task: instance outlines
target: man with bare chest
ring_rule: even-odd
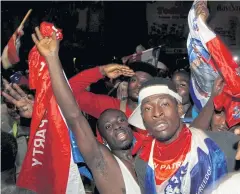
[[[136,180],[136,175],[133,166],[133,160],[131,151],[133,136],[132,131],[128,124],[127,117],[119,110],[112,110],[114,109],[107,110],[101,114],[98,123],[99,131],[104,139],[107,143],[110,149],[103,145],[97,142],[87,120],[83,115],[76,101],[64,75],[58,54],[59,48],[59,40],[57,40],[55,32],[51,37],[43,37],[38,27],[36,30],[37,38],[35,34],[32,35],[33,40],[41,55],[44,56],[47,63],[51,79],[52,88],[58,104],[69,127],[74,133],[78,147],[85,161],[92,173],[97,187],[100,193],[108,194],[140,194],[141,192]],[[130,74],[134,72],[127,67],[123,70]]]

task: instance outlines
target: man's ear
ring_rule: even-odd
[[[177,104],[178,113],[180,118],[184,115],[184,112],[183,105],[180,103]]]

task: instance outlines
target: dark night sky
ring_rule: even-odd
[[[129,54],[135,49],[136,45],[142,42],[145,43],[147,34],[146,11],[145,2],[104,2],[104,10],[105,14],[104,27],[104,38],[106,45],[104,46],[110,47],[113,55],[118,53],[121,55],[122,53]],[[18,15],[20,19],[23,18],[24,14],[32,7],[33,11],[30,17],[33,18],[38,17],[37,23],[40,23],[41,19],[48,13],[51,8],[59,10],[58,14],[65,14],[66,9],[69,3],[67,2],[43,2],[45,1],[37,2],[2,2],[2,17],[2,21],[8,21],[11,23],[8,23],[11,29],[14,27],[11,24],[12,18],[11,20],[12,15]],[[62,27],[64,31],[74,31],[75,23],[74,21],[67,18],[65,20],[59,21],[54,20],[59,27]],[[69,29],[71,25],[74,25],[73,29]],[[2,39],[3,43],[8,40]],[[126,44],[128,44],[128,48],[126,48]],[[4,32],[1,33],[4,35]]]
[[[82,53],[84,53],[81,61],[93,65],[101,64],[109,62],[113,56],[122,56],[130,54],[134,52],[135,48],[138,44],[146,44],[147,42],[146,3],[144,2],[104,2],[104,30],[103,37],[104,46],[100,47],[97,45],[91,44],[90,48],[85,49]],[[41,21],[52,8],[52,16],[66,13],[69,2],[43,2],[45,1],[37,2],[13,2],[9,1],[7,2],[1,2],[2,6],[2,23],[7,22],[8,32],[2,30],[1,38],[2,38],[1,45],[3,49],[14,29],[12,16],[18,15],[20,20],[19,23],[29,9],[32,8],[31,20],[37,17],[35,23],[39,24]],[[72,34],[69,32],[75,31],[77,17],[68,18],[67,15],[60,21],[55,18],[51,19],[61,28],[62,28],[65,36],[64,39],[71,39]],[[23,39],[25,50],[30,50],[33,45],[30,34],[32,33],[34,27],[30,20],[26,25],[24,30],[25,34],[22,39]],[[22,54],[27,59],[27,51]],[[81,6],[81,2],[77,2],[77,6]],[[58,10],[58,12],[53,12],[53,10]],[[98,42],[97,38],[93,41]],[[90,2],[82,2],[86,4]],[[93,53],[95,57],[91,57]],[[98,36],[97,34],[91,36]]]

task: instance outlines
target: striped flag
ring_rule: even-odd
[[[20,61],[19,55],[19,51],[21,44],[20,39],[22,35],[23,37],[24,32],[23,31],[23,26],[19,26],[17,30],[14,33],[8,42],[8,43],[5,47],[2,54],[2,65],[4,69],[7,69],[12,67],[12,66]]]
[[[196,105],[200,110],[205,105],[209,98],[211,94],[213,84],[216,78],[220,75],[222,76],[226,84],[225,85],[222,93],[214,99],[214,104],[216,109],[220,110],[224,108],[226,112],[226,121],[230,127],[240,123],[240,68],[234,60],[231,53],[220,38],[203,22],[202,18],[196,17],[195,13],[196,9],[199,5],[202,11],[203,12],[207,10],[207,1],[194,1],[193,5],[189,13],[188,18],[188,23],[190,32],[188,36],[187,45],[188,52],[191,71],[191,77],[190,92],[193,100]]]
[[[43,56],[40,55],[35,45],[29,53],[29,74],[30,88],[36,90],[35,102],[33,112],[28,150],[24,160],[20,174],[17,181],[17,186],[28,189],[40,194],[61,194],[70,193],[74,194],[77,193],[84,194],[84,189],[77,166],[73,161],[71,150],[68,128],[59,108],[53,93],[51,85],[50,77],[46,62]],[[40,26],[40,30],[43,36],[51,36],[54,30],[55,31],[58,39],[62,39],[62,32],[49,23],[43,22]]]
[[[149,63],[153,65],[154,66],[156,66],[156,60],[158,60],[158,56],[155,55],[157,55],[156,52],[159,48],[160,50],[160,46],[156,48],[152,48],[147,50],[141,51],[137,53],[131,54],[133,55],[126,56],[122,58],[122,62],[125,64],[127,62],[134,62],[139,61]]]
[[[213,140],[212,140],[202,131],[194,128],[190,128],[191,134],[191,149],[186,155],[184,160],[181,164],[177,164],[178,168],[171,176],[166,178],[160,185],[156,184],[156,169],[158,164],[154,162],[153,154],[154,154],[155,139],[151,142],[150,154],[148,159],[148,163],[146,168],[145,183],[145,193],[158,194],[187,193],[196,194],[205,193],[204,191],[208,188],[213,189],[216,185],[218,180],[227,174],[227,165],[224,154]],[[158,167],[162,173],[167,172],[163,169],[175,169],[172,166],[176,165],[172,159],[171,165],[167,165],[163,163],[162,165]],[[149,153],[149,150],[146,151]]]

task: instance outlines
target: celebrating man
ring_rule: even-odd
[[[136,181],[136,177],[134,169],[131,147],[133,138],[132,131],[128,124],[126,115],[118,110],[108,110],[102,113],[99,120],[98,125],[101,134],[107,142],[112,152],[105,146],[97,142],[91,129],[87,121],[80,110],[64,75],[58,55],[59,45],[60,41],[56,39],[56,35],[55,32],[51,38],[43,37],[37,27],[36,29],[37,38],[35,34],[32,35],[33,40],[42,56],[44,56],[47,62],[50,74],[52,87],[57,101],[64,116],[69,126],[75,135],[78,146],[86,162],[92,173],[98,189],[101,193],[111,193],[120,194],[124,193],[131,194],[141,194],[140,189]]]
[[[153,139],[146,143],[143,148],[137,159],[135,168],[138,175],[140,185],[144,193],[169,193],[173,191],[180,193],[199,193],[203,191],[221,177],[227,172],[227,168],[224,154],[214,142],[205,135],[203,131],[193,128],[189,128],[181,122],[177,104],[182,102],[182,97],[178,94],[174,84],[169,80],[162,78],[155,78],[143,84],[139,93],[139,105],[129,118],[129,123],[134,126],[142,129],[146,128],[153,137]]]
[[[69,81],[75,97],[79,105],[83,111],[95,117],[95,118],[99,118],[100,114],[104,111],[108,109],[120,109],[129,117],[132,112],[137,106],[138,97],[139,89],[143,83],[147,81],[153,77],[151,76],[156,76],[157,72],[155,68],[148,63],[138,62],[134,62],[128,66],[116,64],[111,64],[93,68],[84,71],[72,78]],[[120,101],[119,99],[110,97],[105,95],[94,94],[85,90],[87,87],[105,77],[112,79],[116,79],[117,77],[122,76],[129,76],[130,78],[128,82],[128,98],[124,101]]]

